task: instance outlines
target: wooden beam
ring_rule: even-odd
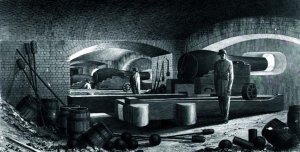
[[[148,112],[149,112],[147,120],[178,120],[182,121],[182,124],[187,125],[193,124],[194,119],[204,117],[219,116],[220,112],[218,101],[216,97],[202,96],[201,97],[187,98],[180,98],[158,99],[143,99],[135,100],[135,104],[126,104],[124,100],[116,100],[115,103],[123,106],[123,117],[130,115],[130,117],[140,117],[130,113],[124,109],[126,107],[130,109],[135,105],[143,104],[148,106]],[[233,96],[231,100],[230,115],[249,115],[276,112],[283,110],[284,106],[284,102],[283,95],[278,95],[274,96],[260,96],[254,100],[245,100],[240,96]],[[118,108],[118,113],[121,113],[122,108]],[[134,113],[138,115],[138,112]],[[195,110],[192,109],[195,107]]]
[[[186,94],[133,94],[129,93],[131,94],[117,95],[112,94],[108,95],[69,95],[67,99],[68,103],[68,105],[72,104],[79,105],[83,107],[87,107],[91,113],[105,113],[110,114],[114,113],[114,101],[117,99],[124,99],[127,97],[135,97],[139,99],[143,99],[162,98],[181,98],[186,97]]]

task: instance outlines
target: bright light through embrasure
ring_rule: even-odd
[[[275,58],[273,54],[264,54],[262,57],[266,58],[268,63],[268,67],[267,68],[265,71],[272,71],[274,69],[275,65]]]
[[[97,68],[95,69],[93,69],[91,73],[91,76],[93,76],[93,74],[99,69]]]
[[[116,48],[106,48],[108,49],[104,49],[106,50],[102,52],[103,56],[104,57],[106,58],[104,59],[110,60],[114,60],[118,59],[127,53],[132,52],[132,51],[126,49]]]
[[[93,52],[97,49],[98,49],[98,45],[95,45],[81,50],[78,52],[77,52],[69,57],[69,61],[70,61],[76,58],[85,54],[87,54]]]
[[[197,48],[198,46],[191,48],[191,50],[196,50],[198,49],[215,51],[216,52],[221,49],[243,42],[251,40],[260,39],[271,39],[282,40],[294,43],[300,45],[300,39],[284,35],[276,34],[251,34],[247,35],[242,35],[228,38],[217,42],[203,48]]]

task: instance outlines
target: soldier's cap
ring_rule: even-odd
[[[226,50],[222,49],[220,51],[219,49],[218,55],[225,54],[227,54]]]

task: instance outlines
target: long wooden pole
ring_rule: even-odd
[[[31,41],[30,44],[30,53],[32,54],[33,58],[34,71],[38,71],[36,69],[36,59],[35,55],[37,51],[36,45],[35,41]],[[36,74],[35,76],[34,74],[35,87],[36,91],[38,91],[37,86],[38,88],[37,79]]]
[[[31,71],[34,72],[35,75],[36,75],[38,79],[42,82],[49,91],[60,101],[62,105],[66,106],[66,105],[54,92],[44,81],[38,74],[36,71],[34,71],[34,69],[30,66],[29,65],[29,64],[25,59],[23,55],[22,55],[18,49],[16,49],[16,50],[20,56],[21,56],[24,61],[29,67]]]
[[[31,151],[34,152],[42,152],[31,147],[16,140],[9,137],[6,137],[7,140],[16,144]]]
[[[25,45],[25,51],[27,55],[29,66],[31,66],[31,48],[29,43],[27,43],[23,44]],[[33,73],[34,72],[30,71],[30,75],[31,81],[34,87],[33,86],[34,91],[36,87],[35,86],[34,78],[33,77]]]
[[[24,73],[29,82],[29,83],[33,89],[38,100],[40,99],[38,93],[35,91],[34,86],[30,80],[30,79],[28,75],[24,69],[21,70],[24,72]]]

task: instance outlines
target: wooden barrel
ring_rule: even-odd
[[[262,131],[262,135],[266,138],[268,142],[272,144],[276,149],[281,150],[287,149],[292,147],[296,146],[299,142],[296,135],[293,133],[291,131],[286,124],[277,119],[274,119],[272,120],[266,124]]]
[[[40,106],[37,99],[30,95],[28,95],[25,97],[17,104],[16,109],[17,110],[19,111],[21,117],[26,120],[29,121],[36,121],[37,119],[38,113],[40,110]]]
[[[56,125],[56,122],[58,110],[59,109],[58,100],[54,99],[41,99],[41,102],[43,106],[42,105],[43,117],[45,121],[46,125]]]
[[[79,107],[77,108],[72,108],[69,110],[69,114],[67,119],[67,134],[68,140],[67,144],[69,148],[74,148],[76,144],[76,139],[82,134],[88,130],[90,126],[90,114],[87,107]]]
[[[59,113],[58,116],[57,122],[61,137],[65,138],[66,136],[67,138],[67,119],[69,114],[69,110],[73,108],[77,108],[81,106],[77,105],[67,105],[69,106],[64,106],[60,107]]]
[[[100,124],[96,124],[92,127],[86,132],[80,136],[77,140],[77,145],[75,146],[81,148],[85,148],[88,146],[102,148],[102,146],[112,138],[112,133],[106,125],[102,123],[98,123]]]
[[[292,105],[294,106],[290,106],[289,109],[287,117],[287,123],[289,127],[291,130],[292,131],[298,136],[299,139],[300,137],[300,105]]]

